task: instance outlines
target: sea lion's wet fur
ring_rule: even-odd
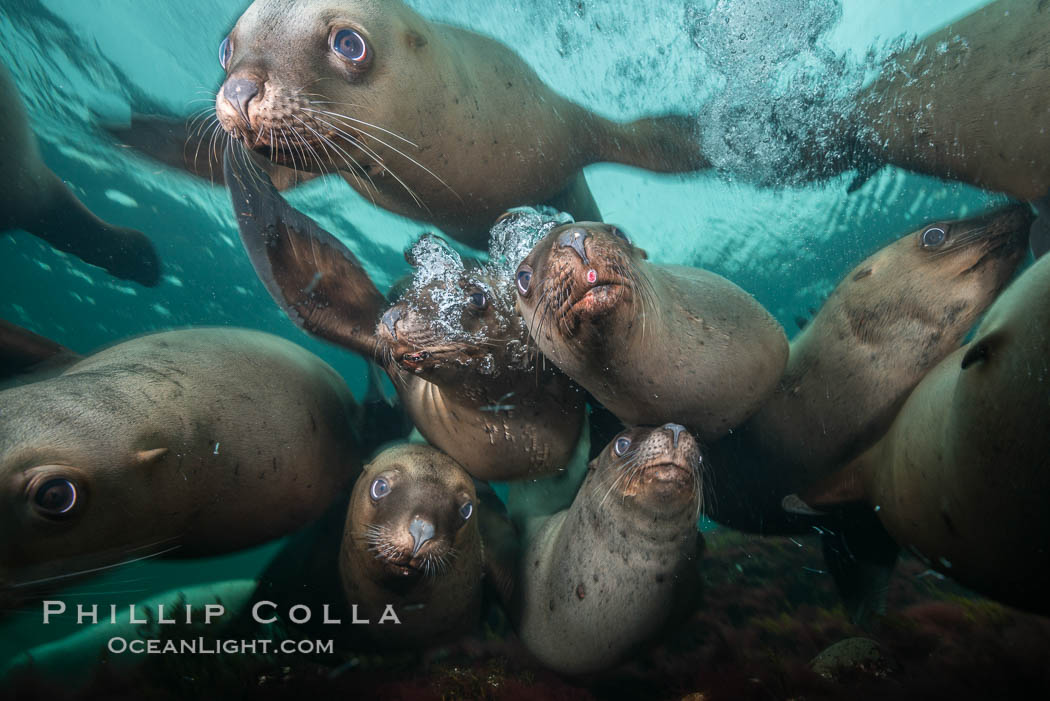
[[[357,604],[361,617],[372,620],[367,636],[383,646],[422,648],[469,632],[477,623],[481,608],[483,555],[477,494],[469,475],[450,458],[429,446],[408,444],[387,449],[366,466],[354,489],[347,514],[339,559],[340,576],[347,605]],[[410,522],[417,516],[428,520],[435,528],[435,535],[413,555],[413,538],[409,531]],[[369,493],[374,479],[381,476],[390,483],[390,494],[376,501]],[[393,606],[400,620],[400,625],[378,623],[387,605]],[[474,507],[470,518],[464,520],[460,508],[469,501]]]
[[[0,492],[3,539],[0,543],[0,596],[20,598],[27,580],[49,580],[64,583],[74,570],[87,570],[162,552],[175,556],[203,556],[241,549],[292,532],[319,516],[360,467],[353,427],[357,408],[343,380],[319,358],[283,339],[260,332],[228,328],[205,328],[153,334],[119,344],[78,362],[55,377],[0,392]],[[68,479],[77,486],[77,508],[65,517],[49,518],[34,511],[30,492],[44,479]]]
[[[596,673],[613,667],[630,652],[655,638],[695,603],[699,585],[697,562],[703,547],[696,525],[702,502],[703,485],[700,450],[694,438],[684,431],[676,437],[666,428],[632,428],[619,435],[632,439],[631,448],[618,457],[615,452],[616,438],[590,465],[589,473],[570,508],[552,516],[527,545],[520,570],[519,634],[528,649],[542,664],[562,673],[578,675]]]
[[[263,90],[246,105],[248,124],[219,89],[215,111],[224,129],[272,160],[299,170],[340,172],[352,187],[388,210],[433,223],[465,243],[481,247],[489,226],[503,210],[528,202],[546,202],[573,188],[583,165],[603,159],[659,170],[692,170],[706,166],[689,119],[670,117],[646,119],[627,125],[610,122],[569,101],[544,85],[520,57],[499,42],[460,28],[428,21],[398,0],[379,3],[362,0],[258,0],[245,11],[230,34],[232,53],[227,80],[254,80]],[[332,27],[352,28],[367,40],[371,57],[368,67],[358,71],[339,58],[328,45]],[[595,217],[590,194],[574,199],[586,209],[569,208],[576,216]]]
[[[993,304],[968,345],[947,356],[913,391],[885,436],[847,469],[842,478],[854,480],[887,529],[903,547],[911,547],[928,560],[931,567],[988,596],[1044,615],[1050,612],[1046,591],[1050,576],[1050,512],[1046,507],[1046,495],[1050,493],[1050,316],[1050,261],[1045,256],[1018,278]]]
[[[711,516],[737,529],[776,533],[785,518],[779,506],[782,497],[836,471],[883,435],[910,392],[930,370],[961,343],[965,335],[1011,279],[1023,258],[1031,215],[1026,206],[1014,206],[962,220],[931,222],[904,236],[862,261],[840,281],[817,315],[791,343],[789,362],[772,398],[746,424],[709,448],[720,491]],[[945,231],[945,243],[933,249],[922,246],[922,234],[933,226]]]
[[[772,392],[787,360],[787,342],[780,324],[748,294],[721,276],[695,268],[652,264],[611,225],[584,222],[558,227],[537,244],[518,270],[532,270],[531,290],[517,299],[533,340],[541,352],[626,424],[650,424],[671,421],[688,426],[706,440],[717,438],[753,414]],[[557,243],[559,236],[576,231],[585,232],[581,245],[588,262],[572,247]]]

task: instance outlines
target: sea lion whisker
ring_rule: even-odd
[[[323,110],[319,110],[320,113],[339,119],[345,120],[377,129],[380,131],[396,138],[415,148],[420,148],[417,144],[397,133],[375,124],[346,115]],[[322,103],[311,100],[311,104],[317,105]],[[352,107],[357,105],[348,105]],[[304,111],[312,111],[304,109]]]
[[[100,572],[159,557],[179,549],[182,545],[175,545],[156,552],[134,558],[128,559],[108,565],[85,569],[44,578],[13,583],[6,588],[11,590],[30,587],[38,585]]]

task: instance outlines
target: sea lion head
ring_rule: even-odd
[[[402,293],[397,302],[384,313],[375,331],[389,363],[433,381],[451,381],[479,375],[490,379],[502,373],[529,367],[526,344],[527,332],[514,306],[514,298],[506,282],[493,275],[492,271],[472,259],[465,261],[440,238],[427,234],[405,255],[416,271],[413,281]]]
[[[846,301],[844,311],[856,335],[866,342],[875,344],[889,337],[899,339],[906,329],[918,329],[955,344],[1006,285],[1013,275],[1026,252],[1027,235],[1033,216],[1028,205],[1014,205],[964,220],[938,221],[927,224],[871,256],[853,270],[831,297]]]
[[[602,334],[602,325],[613,316],[613,312],[621,307],[635,308],[651,293],[646,280],[637,263],[647,257],[645,251],[632,245],[626,234],[614,225],[591,222],[577,222],[556,227],[535,246],[518,267],[514,278],[520,311],[535,338],[538,334],[548,339],[574,337],[584,325]]]
[[[136,551],[124,545],[141,534],[128,534],[127,522],[147,523],[158,517],[148,491],[153,468],[169,451],[161,448],[124,453],[81,401],[83,394],[91,390],[76,376],[47,383],[31,384],[2,391],[0,419],[0,549],[0,609],[11,608],[42,593],[73,582],[81,574],[178,547],[176,543],[144,543]],[[118,406],[124,398],[116,394],[98,399],[103,409],[108,401]]]
[[[330,172],[337,170],[368,173],[382,169],[385,156],[406,150],[410,143],[394,132],[395,110],[402,108],[400,100],[376,99],[377,84],[392,85],[391,80],[411,85],[418,78],[401,66],[426,66],[414,55],[426,49],[429,31],[425,23],[400,3],[367,0],[256,0],[243,14],[219,48],[219,60],[227,75],[215,98],[217,120],[226,133],[278,164],[305,171]]]
[[[697,439],[681,425],[669,423],[659,427],[633,427],[618,434],[589,465],[589,473],[581,490],[597,496],[601,503],[614,501],[656,520],[674,519],[687,513],[697,518],[703,505],[703,460]]]
[[[424,445],[406,444],[385,450],[368,465],[354,487],[344,535],[343,570],[354,569],[344,561],[351,559],[362,563],[379,579],[412,580],[424,577],[439,577],[450,570],[454,559],[478,547],[480,542],[476,513],[477,497],[471,478],[459,465],[439,451]]]

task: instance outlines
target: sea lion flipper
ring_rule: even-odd
[[[223,162],[226,181],[229,185],[242,242],[258,276],[274,299],[291,319],[308,333],[372,357],[376,343],[374,329],[387,303],[359,261],[347,247],[313,220],[290,206],[279,194],[267,174],[250,154],[238,147],[226,151]]]
[[[1046,196],[1032,203],[1037,211],[1037,217],[1030,228],[1029,244],[1033,255],[1037,260],[1050,249],[1050,191]]]
[[[858,520],[851,516],[846,524],[834,530],[823,529],[821,538],[826,567],[832,575],[841,598],[853,623],[868,629],[877,617],[885,614],[889,584],[899,553],[899,547],[886,531],[873,513],[869,512]]]
[[[598,144],[598,156],[600,160],[628,165],[656,172],[691,172],[708,168],[712,165],[701,149],[698,123],[695,118],[677,114],[643,118],[626,124],[612,124]]]
[[[222,166],[222,154],[225,148],[225,139],[212,139],[212,129],[208,128],[208,122],[193,119],[155,115],[132,114],[129,126],[105,125],[105,129],[122,146],[133,150],[176,169],[181,170],[218,185],[224,184],[224,172]],[[261,165],[270,176],[278,190],[283,191],[314,179],[319,174],[297,171],[268,161]]]
[[[0,319],[0,379],[32,371],[45,364],[49,367],[73,363],[81,358],[77,353],[51,340],[4,320]]]

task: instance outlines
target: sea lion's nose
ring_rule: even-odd
[[[667,423],[660,427],[671,432],[673,440],[673,446],[676,450],[678,443],[679,437],[682,432],[686,430],[684,426],[673,423]]]
[[[390,308],[382,317],[381,321],[383,324],[389,331],[395,340],[397,340],[396,323],[402,316],[402,312],[400,306],[396,306]]]
[[[261,91],[260,83],[255,80],[246,78],[234,78],[226,81],[223,87],[223,97],[233,106],[249,128],[251,124],[248,114],[248,105]]]
[[[561,233],[557,238],[557,242],[560,247],[568,247],[573,249],[579,256],[585,265],[589,265],[589,260],[586,254],[585,247],[585,241],[587,237],[587,230],[581,227],[570,227]]]
[[[435,528],[433,524],[417,515],[410,523],[408,532],[412,535],[414,542],[412,557],[416,556],[423,545],[434,537],[435,533]]]

